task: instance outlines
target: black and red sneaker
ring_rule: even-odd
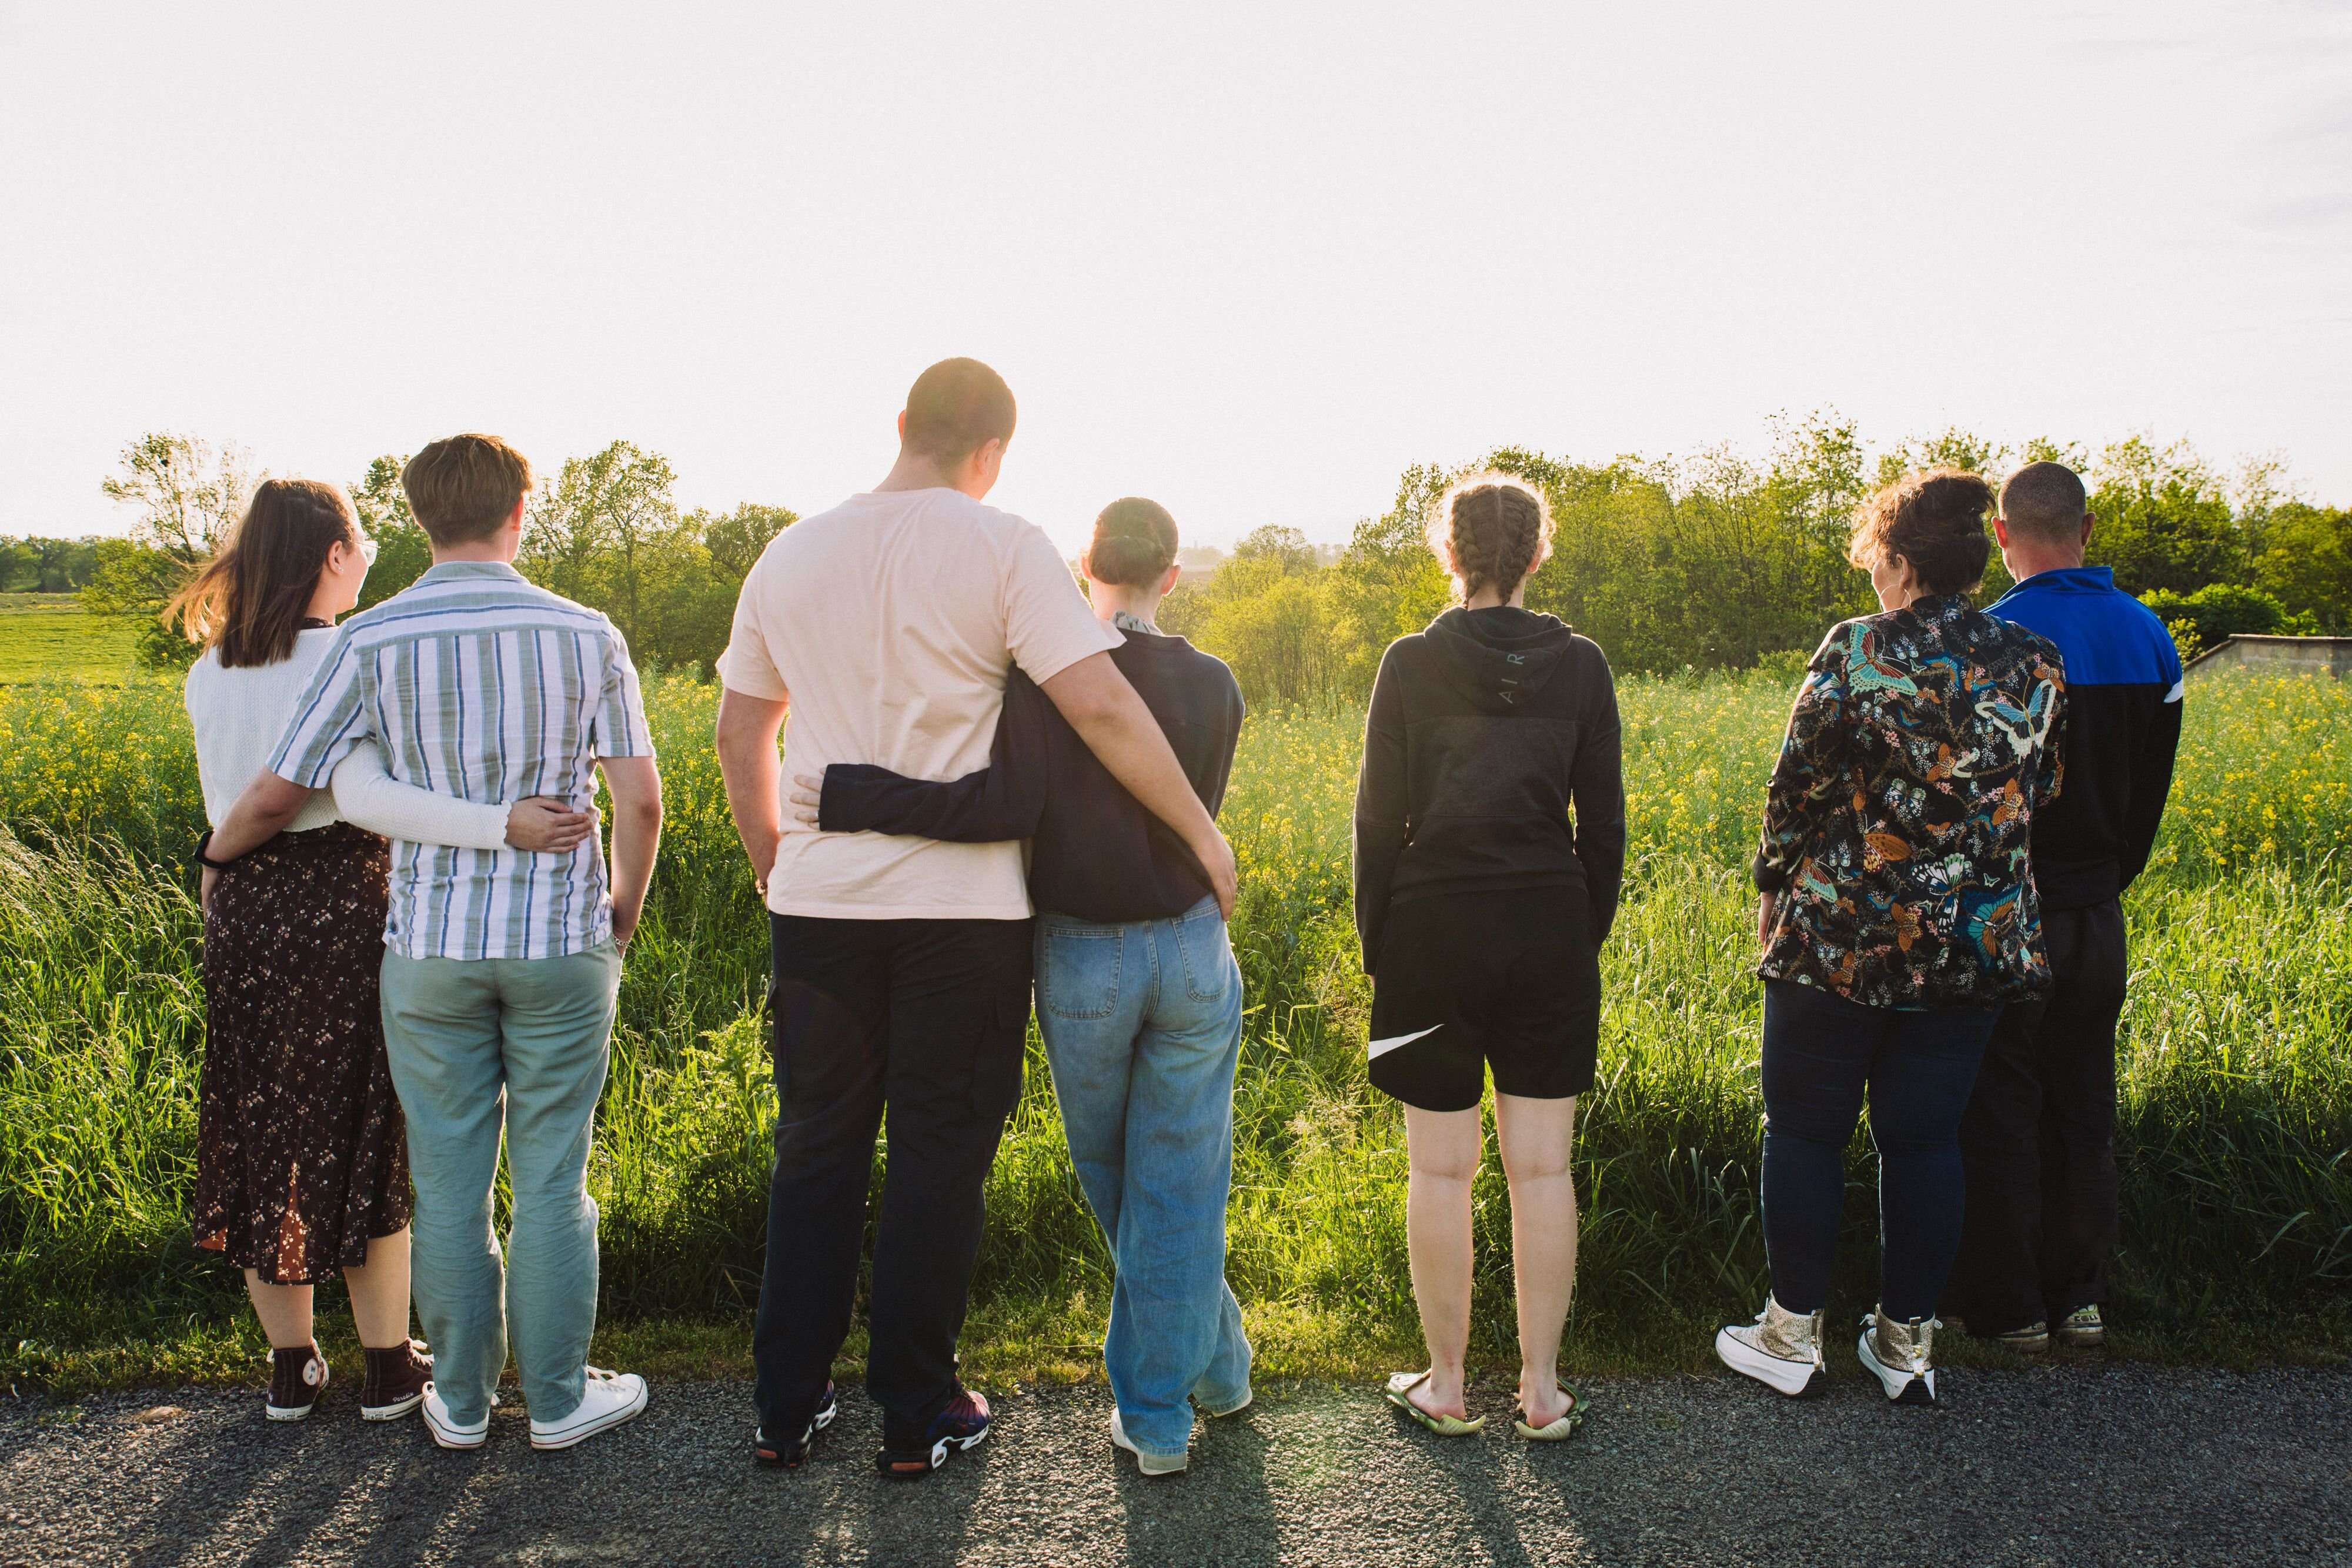
[[[754,1458],[761,1465],[789,1469],[796,1469],[805,1462],[809,1448],[816,1434],[829,1427],[839,1412],[835,1385],[828,1383],[816,1409],[798,1438],[788,1442],[770,1438],[763,1427],[755,1430]]]
[[[952,1453],[967,1451],[987,1438],[991,1425],[991,1409],[983,1396],[961,1388],[922,1436],[911,1439],[891,1431],[887,1422],[884,1446],[877,1457],[877,1467],[885,1476],[901,1479],[919,1479],[940,1468]]]

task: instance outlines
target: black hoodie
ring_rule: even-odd
[[[1378,962],[1381,931],[1392,903],[1443,894],[1557,886],[1579,889],[1589,901],[1595,943],[1611,929],[1619,896],[1626,839],[1618,716],[1611,672],[1599,647],[1552,616],[1509,607],[1447,611],[1422,632],[1398,639],[1383,656],[1370,709],[1355,811],[1355,909],[1366,970]]]

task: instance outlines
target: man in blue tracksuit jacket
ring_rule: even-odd
[[[2116,1030],[2127,971],[2120,895],[2147,862],[2168,791],[2181,725],[2182,667],[2168,632],[2151,611],[2115,587],[2111,569],[2083,564],[2094,521],[2080,477],[2061,464],[2038,461],[2021,469],[2004,484],[1996,531],[2015,587],[1988,612],[2049,638],[2063,655],[2068,706],[2062,796],[2035,814],[2031,850],[2055,986],[2047,997],[2004,1009],[1961,1126],[1968,1189],[1962,1247],[1946,1300],[1972,1333],[2029,1352],[2047,1349],[2052,1334],[2075,1346],[2102,1343],[2106,1268],[2118,1235],[2118,1181],[2114,1152]]]

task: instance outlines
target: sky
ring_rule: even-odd
[[[259,470],[352,481],[372,458],[466,428],[503,434],[546,470],[623,437],[670,458],[685,505],[776,502],[809,514],[881,478],[907,386],[928,362],[969,353],[1003,371],[1021,410],[996,502],[1076,548],[1106,500],[1142,493],[1169,505],[1192,542],[1226,543],[1267,522],[1332,540],[1387,506],[1407,465],[1465,462],[1507,443],[1579,459],[1764,449],[1772,415],[1834,408],[1881,445],[1955,424],[2004,440],[2189,439],[2218,463],[2277,453],[2305,495],[2352,503],[2352,4],[2053,5],[687,5],[0,4],[0,534],[119,531],[130,522],[99,489],[124,444],[152,429],[241,445]]]

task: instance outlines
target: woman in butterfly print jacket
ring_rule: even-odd
[[[1717,1344],[1726,1363],[1789,1394],[1807,1392],[1822,1371],[1821,1323],[1843,1190],[1843,1153],[1866,1094],[1882,1170],[1883,1289],[1858,1350],[1892,1399],[1932,1404],[1934,1310],[1957,1249],[1964,1196],[1957,1129],[2001,1004],[2046,990],[2050,976],[2027,848],[2033,812],[2059,793],[2064,695],[2062,658],[2050,642],[1969,604],[1990,550],[1982,521],[1994,507],[1992,487],[1973,473],[1940,468],[1909,476],[1873,495],[1859,509],[1851,559],[1871,572],[1884,612],[1834,627],[1811,662],[1769,785],[1756,868],[1766,997],[1761,1069],[1766,1112],[1762,1206],[1774,1291],[1757,1323],[1726,1328]]]

